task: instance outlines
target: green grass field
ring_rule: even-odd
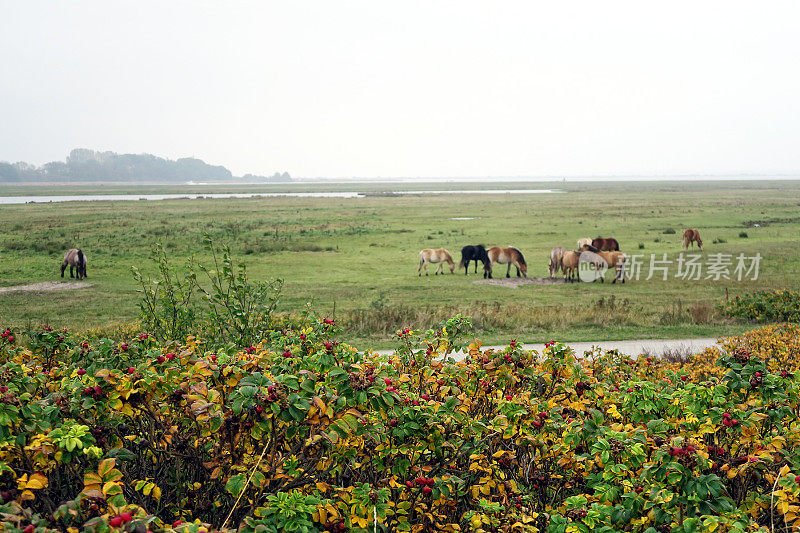
[[[87,252],[90,288],[71,291],[0,293],[0,325],[24,327],[48,324],[75,328],[97,328],[136,320],[138,298],[130,266],[153,272],[148,251],[160,239],[177,265],[194,254],[200,263],[208,260],[201,243],[205,231],[219,244],[229,244],[235,258],[246,262],[251,276],[260,279],[285,278],[281,310],[300,310],[310,300],[318,313],[332,315],[350,325],[354,335],[380,347],[390,331],[403,326],[421,327],[455,312],[474,315],[478,333],[485,342],[504,342],[512,335],[522,341],[716,336],[743,332],[749,325],[732,323],[712,311],[728,289],[731,296],[761,288],[796,287],[800,281],[797,237],[800,232],[800,183],[793,181],[729,181],[725,182],[495,183],[496,188],[559,188],[564,194],[372,196],[352,199],[276,198],[118,202],[81,202],[0,206],[0,287],[59,280],[59,268],[64,249],[77,246]],[[617,237],[624,252],[675,256],[680,252],[683,228],[699,228],[708,253],[763,255],[758,281],[654,279],[618,284],[524,285],[515,289],[474,283],[481,274],[416,277],[419,249],[445,247],[457,258],[465,244],[515,245],[525,253],[531,277],[546,277],[550,249],[558,244],[573,249],[578,238],[602,235]],[[421,184],[391,184],[273,185],[256,188],[261,191],[340,190],[383,191],[481,187],[473,183]],[[47,194],[176,192],[177,187],[69,187],[62,188],[7,187],[3,195]],[[181,192],[247,192],[255,186],[180,188]],[[497,266],[495,277],[505,276],[505,266]],[[475,220],[451,220],[458,217],[480,217]]]

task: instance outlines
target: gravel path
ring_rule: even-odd
[[[594,347],[599,347],[604,350],[616,349],[623,353],[630,355],[649,354],[659,356],[668,351],[677,351],[694,354],[701,352],[704,348],[716,345],[718,338],[692,338],[690,339],[650,339],[610,341],[566,342],[565,344],[573,348],[577,354],[581,354],[585,351],[590,350]],[[520,346],[527,350],[535,349],[541,353],[544,348],[544,344],[525,344]],[[504,349],[506,346],[483,346],[482,349]],[[465,358],[465,353],[458,353],[453,356],[457,361]],[[393,349],[378,352],[385,354],[393,354]]]

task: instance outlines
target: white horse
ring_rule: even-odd
[[[443,248],[438,249],[424,249],[419,252],[419,260],[418,275],[421,276],[421,271],[424,265],[426,276],[428,276],[427,263],[438,263],[435,275],[443,271],[444,262],[448,262],[451,274],[454,274],[455,264],[449,252]]]

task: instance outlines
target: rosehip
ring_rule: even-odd
[[[506,395],[505,398],[507,401],[511,401],[513,398],[514,397],[510,395]]]
[[[132,518],[132,517],[131,513],[125,512],[121,513],[120,513],[119,517],[125,522],[129,522]]]
[[[33,525],[31,524],[30,524],[23,529],[23,533],[33,533],[35,529]]]
[[[134,367],[130,367],[127,369],[127,373],[129,374],[133,374],[136,370],[136,368]]]
[[[79,368],[77,371],[77,375],[81,376],[86,374],[86,370],[82,368]]]
[[[798,476],[795,476],[795,481],[796,483],[800,483],[800,475],[796,475]]]
[[[128,345],[124,343],[120,346],[120,349],[123,351],[127,351],[128,349]]]
[[[119,516],[115,516],[109,520],[109,524],[113,527],[120,527],[123,523],[123,519]]]
[[[390,378],[384,378],[384,381],[386,385],[391,385],[392,383],[392,379]]]
[[[411,481],[406,481],[406,483],[405,483],[408,489],[409,487],[409,489],[413,488],[414,485],[413,484]]]
[[[423,494],[427,496],[431,494],[432,492],[432,488],[427,486],[422,489]]]
[[[167,360],[166,359],[163,355],[159,355],[161,356],[158,356],[157,361],[159,363],[163,363]]]

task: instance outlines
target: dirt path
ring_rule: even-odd
[[[28,292],[46,292],[86,288],[92,286],[92,283],[71,281],[65,282],[55,281],[49,281],[32,284],[4,287],[0,287],[0,293],[21,291]]]
[[[594,347],[598,347],[604,350],[616,349],[625,354],[634,356],[642,354],[661,356],[666,352],[674,352],[682,354],[699,354],[703,349],[717,345],[717,338],[694,338],[692,339],[652,339],[632,340],[564,342],[575,350],[576,354],[580,355]],[[544,344],[523,344],[522,348],[528,350],[534,349],[541,353],[544,348]],[[482,350],[490,349],[501,350],[506,346],[482,346]],[[454,355],[455,360],[461,360],[465,359],[465,353],[461,352]],[[389,355],[394,353],[391,349],[378,352]]]
[[[564,282],[563,278],[551,278],[547,277],[539,278],[520,278],[514,277],[510,278],[498,277],[499,278],[485,279],[481,279],[473,282],[477,284],[484,284],[501,286],[511,288],[516,288],[520,285],[529,284],[550,285],[551,284],[563,284]]]

